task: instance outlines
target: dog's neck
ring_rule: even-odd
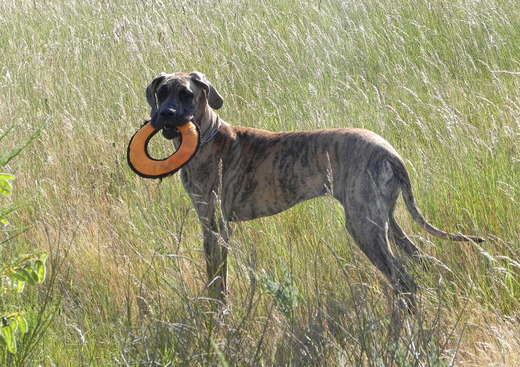
[[[201,139],[201,143],[200,144],[201,146],[207,143],[217,134],[219,129],[221,126],[220,118],[217,115],[216,122],[216,123],[214,127],[205,137]]]
[[[221,126],[221,121],[217,114],[208,106],[208,107],[204,109],[202,116],[199,118],[195,118],[195,122],[196,122],[200,129],[201,137],[201,146],[207,143],[216,135],[218,131]],[[202,121],[205,124],[201,124]]]

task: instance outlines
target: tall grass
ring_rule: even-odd
[[[0,5],[0,130],[15,122],[13,147],[45,122],[51,121],[38,140],[7,167],[17,176],[16,195],[33,203],[9,218],[13,224],[30,227],[8,251],[21,253],[38,247],[50,253],[49,272],[55,272],[55,281],[36,298],[51,294],[60,311],[32,358],[33,365],[83,365],[380,366],[520,365],[519,205],[520,11],[514,0],[452,1],[293,1],[121,1],[113,2],[4,0]],[[128,139],[149,113],[143,89],[158,72],[202,70],[226,99],[219,116],[232,124],[286,130],[351,126],[369,128],[387,138],[406,159],[420,208],[431,222],[447,230],[486,236],[489,240],[481,246],[433,240],[419,231],[401,206],[398,211],[399,222],[425,252],[439,261],[426,271],[414,263],[407,264],[421,286],[417,316],[402,315],[386,282],[346,235],[341,209],[330,197],[311,201],[274,217],[234,225],[230,262],[230,294],[227,312],[216,315],[205,291],[205,274],[199,225],[177,176],[158,182],[137,178],[126,165],[125,153]]]

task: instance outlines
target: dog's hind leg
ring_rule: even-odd
[[[389,232],[394,243],[409,256],[415,258],[420,257],[422,253],[420,249],[412,242],[396,221],[394,217],[394,210],[395,206],[394,204],[389,213]]]
[[[417,286],[415,282],[392,252],[388,240],[389,224],[387,220],[381,221],[380,218],[375,218],[366,210],[352,212],[346,209],[346,226],[349,233],[363,252],[374,265],[383,273],[393,286],[396,292],[403,296],[409,308],[412,309],[415,307],[415,294]]]
[[[387,278],[395,289],[404,299],[409,309],[413,310],[415,306],[415,294],[417,286],[415,282],[392,252],[389,241],[389,236],[404,235],[391,216],[399,190],[393,173],[384,164],[370,169],[358,171],[356,176],[357,180],[346,185],[344,195],[340,200],[344,205],[346,220],[346,228],[357,244],[368,258]],[[414,250],[415,246],[411,247],[405,240],[401,240],[401,245],[407,246],[406,250]]]

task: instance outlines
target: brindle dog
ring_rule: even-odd
[[[191,120],[201,128],[201,146],[195,157],[181,171],[182,182],[194,205],[202,227],[210,294],[215,299],[223,300],[226,292],[227,260],[229,231],[228,222],[249,220],[279,213],[305,200],[330,194],[343,205],[346,218],[346,228],[357,244],[370,260],[388,279],[409,305],[413,309],[417,285],[393,253],[389,244],[389,238],[409,256],[417,256],[421,252],[406,235],[394,219],[394,211],[398,195],[402,193],[405,204],[413,219],[431,235],[449,240],[483,242],[482,238],[457,234],[450,234],[436,228],[427,222],[415,205],[409,177],[402,159],[393,147],[381,137],[370,131],[355,128],[286,132],[270,132],[252,128],[232,126],[220,119],[214,111],[222,106],[224,100],[201,72],[167,74],[163,73],[153,80],[146,90],[146,96],[151,108],[151,124],[157,129],[163,129],[163,135],[168,139],[176,138],[177,127]],[[179,145],[179,139],[174,139],[174,144]]]

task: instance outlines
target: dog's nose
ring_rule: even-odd
[[[160,112],[160,116],[163,118],[169,119],[174,117],[176,113],[176,111],[177,110],[169,108],[171,109],[165,109]]]

